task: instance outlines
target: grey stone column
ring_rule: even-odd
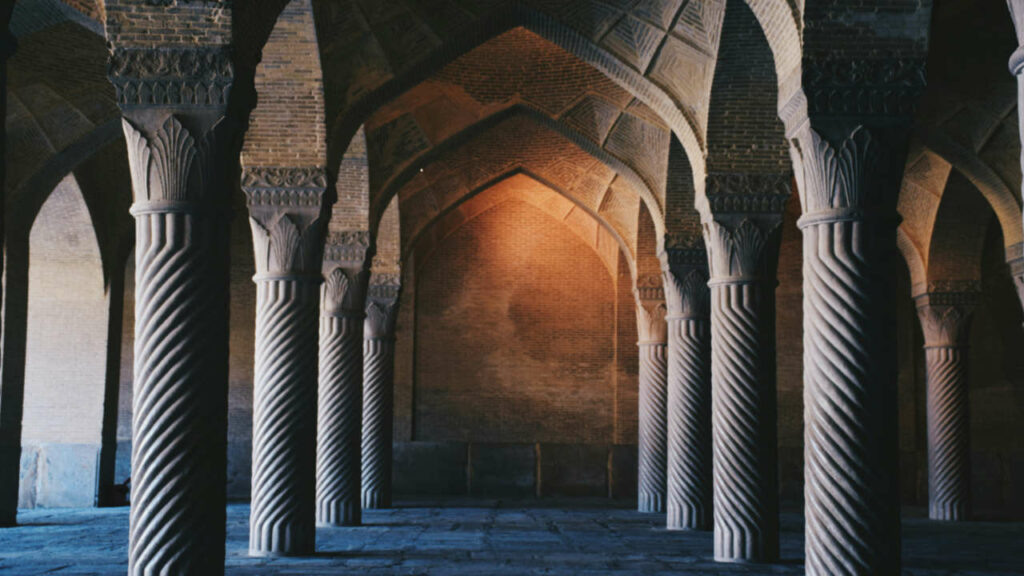
[[[665,512],[667,449],[667,332],[666,317],[667,311],[661,279],[656,276],[638,278],[635,293],[637,317],[639,357],[639,420],[638,449],[638,511],[653,513]]]
[[[1016,76],[1018,85],[1018,121],[1020,126],[1024,126],[1024,0],[1006,0],[1016,32],[1018,41],[1018,47],[1009,58],[1009,68],[1011,73]],[[1019,137],[1024,147],[1024,130],[1020,130]],[[1024,171],[1024,152],[1022,152],[1021,163]],[[1024,289],[1018,288],[1023,295]],[[1024,294],[1021,299],[1024,301]]]
[[[942,288],[930,285],[929,292],[916,298],[919,316],[925,340],[925,352],[927,384],[928,474],[929,498],[929,517],[934,520],[963,521],[970,517],[970,457],[967,360],[969,328],[979,296],[978,292],[933,292],[932,288]]]
[[[390,507],[392,498],[392,460],[395,327],[399,298],[399,279],[397,275],[375,275],[371,277],[370,296],[368,303],[363,346],[364,364],[362,431],[362,508],[377,509]]]
[[[235,76],[228,52],[221,49],[115,49],[109,69],[120,106],[134,192],[132,212],[136,220],[135,350],[132,443],[132,500],[129,537],[129,574],[217,574],[223,572],[225,537],[226,432],[228,363],[228,222],[226,211],[233,177],[237,177],[238,125],[226,112],[228,92]]]
[[[23,402],[23,381],[18,390],[9,390],[5,383],[0,384],[0,527],[16,525],[16,521],[20,467],[22,406]],[[7,60],[14,53],[16,46],[15,39],[8,29],[9,21],[14,2],[9,2],[0,11],[0,93],[0,110],[6,119],[7,101]],[[0,128],[0,207],[6,205],[6,124]],[[5,219],[2,207],[0,210],[0,270],[5,270],[4,264],[6,237]],[[4,278],[0,277],[0,302],[4,301]],[[3,332],[3,315],[0,315],[0,333]]]
[[[898,480],[897,391],[893,277],[896,254],[896,204],[906,153],[908,123],[900,115],[890,120],[877,118],[862,125],[847,118],[824,119],[804,128],[799,136],[804,214],[798,223],[803,232],[804,278],[804,385],[806,563],[808,575],[887,575],[899,573],[900,535]],[[900,102],[901,87],[876,99],[867,92],[865,102]]]
[[[361,524],[360,491],[360,464],[363,369],[363,328],[367,286],[369,274],[367,266],[371,255],[369,236],[364,230],[334,234],[328,239],[323,272],[327,279],[323,292],[320,323],[319,382],[319,406],[316,473],[317,483],[317,523],[328,526],[352,526]]]
[[[775,175],[758,176],[752,175],[721,174],[709,176],[708,197],[712,215],[704,223],[710,274],[712,348],[712,405],[715,559],[722,561],[773,561],[778,555],[777,423],[775,357],[775,289],[782,212],[786,199],[786,182]],[[744,203],[732,202],[745,197]]]
[[[323,168],[247,168],[243,176],[243,189],[246,195],[253,237],[257,285],[255,350],[252,479],[249,551],[255,555],[299,555],[315,552],[315,457],[317,401],[317,327],[325,221],[322,215],[327,179]]]
[[[1013,279],[1017,294],[1023,308],[1024,306],[1024,244],[1016,244],[1006,249],[1006,260],[1012,280]]]
[[[711,528],[713,505],[711,407],[711,339],[707,257],[702,241],[697,236],[688,242],[667,247],[663,259],[665,294],[668,312],[667,431],[667,528],[683,530],[706,530]]]

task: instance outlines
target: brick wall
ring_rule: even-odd
[[[778,118],[778,87],[770,48],[754,15],[743,0],[729,0],[723,24],[722,41],[712,89],[708,127],[708,172],[728,172],[781,173],[791,170],[787,144],[781,122]]]
[[[509,201],[480,215],[447,239],[427,262],[419,262],[417,278],[415,439],[424,440],[470,440],[492,442],[533,442],[608,443],[612,440],[614,405],[614,283],[600,259],[572,233],[541,212],[521,202]]]
[[[263,58],[256,71],[255,85],[259,95],[258,104],[251,116],[251,124],[246,134],[242,157],[245,166],[326,166],[326,136],[322,74],[310,0],[292,0],[280,15],[263,51]]]

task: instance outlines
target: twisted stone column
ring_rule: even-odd
[[[317,493],[317,522],[322,525],[336,526],[357,525],[361,524],[360,491],[361,457],[361,422],[363,395],[363,327],[368,277],[367,263],[371,254],[368,232],[347,232],[332,235],[328,242],[324,266],[326,281],[321,308],[320,341],[319,413],[316,470]]]
[[[397,316],[399,280],[396,275],[375,275],[371,278],[370,297],[367,307],[363,348],[364,364],[362,431],[362,507],[368,509],[387,508],[391,506],[394,366],[395,321]]]
[[[226,436],[228,361],[228,220],[226,216],[231,168],[237,165],[237,124],[224,115],[234,72],[227,52],[219,49],[116,49],[109,70],[124,117],[123,126],[132,178],[136,227],[135,353],[132,440],[132,501],[129,537],[129,574],[215,574],[223,572],[225,533]],[[148,95],[163,94],[158,104]]]
[[[715,558],[724,561],[772,561],[778,556],[778,516],[774,290],[780,238],[781,213],[787,196],[775,189],[781,185],[785,191],[785,181],[771,178],[770,192],[752,206],[772,205],[772,212],[727,212],[724,202],[740,195],[750,195],[752,180],[734,175],[718,175],[708,186],[713,217],[705,220],[705,234],[710,270],[712,353],[712,404]]]
[[[899,573],[900,526],[898,484],[898,449],[893,277],[896,252],[896,201],[906,154],[906,127],[902,120],[865,125],[836,120],[819,124],[816,132],[809,128],[800,136],[803,170],[804,214],[799,223],[803,233],[804,275],[804,359],[805,495],[807,573],[811,575],[886,575]]]
[[[667,432],[667,525],[669,529],[692,530],[710,530],[712,519],[711,361],[711,342],[707,259],[703,244],[698,237],[686,245],[668,247],[664,256],[664,285],[668,311]]]
[[[315,551],[315,455],[317,392],[317,332],[318,298],[324,234],[323,201],[327,176],[322,168],[247,168],[243,178],[253,236],[256,265],[257,302],[255,348],[252,480],[249,549],[253,555],[309,555]]]
[[[1017,78],[1018,88],[1018,117],[1019,125],[1024,126],[1024,0],[1006,0],[1017,36],[1019,46],[1009,58],[1009,71]],[[1019,137],[1024,147],[1024,131],[1020,131]],[[1022,170],[1024,170],[1024,152],[1022,152],[1021,160]],[[1022,296],[1024,302],[1024,288],[1017,288]]]
[[[652,276],[638,278],[635,293],[636,299],[639,357],[639,427],[638,450],[638,511],[656,513],[665,512],[667,449],[667,329],[665,318],[667,310],[660,278]]]
[[[916,298],[925,342],[927,382],[928,475],[929,497],[929,517],[934,520],[961,521],[968,519],[970,512],[970,456],[967,364],[969,327],[979,296],[977,292],[930,292]]]
[[[1009,267],[1009,270],[1014,283],[1019,300],[1024,308],[1024,244],[1016,244],[1006,249],[1006,261]]]

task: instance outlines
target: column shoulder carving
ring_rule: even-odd
[[[1006,260],[1009,268],[1009,272],[1014,282],[1014,284],[1020,301],[1024,307],[1024,244],[1016,244],[1006,249]]]
[[[321,271],[325,227],[322,216],[323,202],[327,184],[326,171],[322,168],[245,168],[242,178],[242,188],[246,195],[253,235],[257,276],[275,275],[312,275],[319,277]]]
[[[658,343],[665,343],[667,339],[667,308],[662,280],[657,274],[638,276],[634,293],[636,304],[638,339],[639,344]]]
[[[951,286],[938,283],[929,283],[929,292],[916,298],[917,310],[920,319],[926,347],[959,347],[966,346],[968,342],[970,324],[976,307],[980,300],[980,293],[975,282],[965,286],[958,286],[966,289],[962,291],[940,291]]]
[[[327,316],[364,316],[365,306],[370,273],[368,266],[372,253],[369,231],[345,231],[330,234],[327,239],[324,254],[323,272],[325,279],[322,304],[322,313]]]
[[[226,204],[226,198],[223,189],[227,151],[221,143],[229,137],[230,125],[219,117],[213,122],[190,122],[194,119],[167,114],[148,117],[138,124],[128,119],[122,120],[129,160],[135,202],[139,208],[144,205],[180,206],[187,203]],[[183,120],[193,125],[190,129]]]
[[[675,242],[667,246],[662,257],[663,281],[668,318],[682,318],[707,319],[710,314],[710,294],[707,284],[709,279],[707,253],[702,239],[698,236],[694,236],[683,242]]]
[[[400,297],[401,279],[398,273],[375,273],[370,277],[369,295],[366,308],[366,320],[364,325],[365,339],[380,339],[393,338],[394,334]]]
[[[781,236],[781,215],[752,216],[744,215],[731,215],[727,217],[718,217],[704,223],[704,234],[707,250],[710,274],[712,281],[751,281],[774,282]]]
[[[122,108],[147,107],[223,107],[227,105],[235,74],[230,51],[226,46],[201,48],[117,48],[112,51],[108,67],[108,74],[115,88],[117,102]]]
[[[792,192],[792,174],[787,172],[782,174],[768,173],[763,174],[753,173],[734,173],[712,172],[706,178],[706,193],[709,208],[712,214],[731,213],[775,213],[780,214],[784,212],[786,203]]]

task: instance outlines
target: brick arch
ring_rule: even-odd
[[[522,120],[557,134],[621,176],[641,199],[651,212],[659,237],[664,235],[665,223],[659,205],[646,181],[630,167],[610,154],[595,146],[586,138],[565,124],[552,119],[543,113],[521,105],[515,105],[497,112],[479,121],[435,146],[420,153],[404,166],[371,200],[371,231],[375,230],[381,214],[388,203],[400,190],[419,175],[424,168],[486,133],[495,131],[501,124],[509,121]]]
[[[939,130],[921,127],[916,134],[921,143],[931,153],[942,159],[949,167],[954,168],[966,177],[985,198],[998,220],[1003,233],[1005,247],[1024,242],[1024,232],[1020,225],[1020,205],[1018,197],[994,170],[990,167],[974,152]],[[944,177],[938,174],[935,187],[927,191],[941,199],[949,175],[948,170]],[[904,186],[900,202],[900,211],[906,216],[906,206],[914,201],[915,197],[904,197],[904,195],[916,193]]]
[[[413,254],[426,255],[437,245],[461,226],[490,207],[514,197],[523,199],[553,216],[558,209],[568,206],[569,211],[562,214],[562,221],[574,220],[569,227],[601,257],[610,275],[614,278],[617,273],[617,259],[609,256],[617,256],[620,252],[629,267],[632,277],[636,278],[636,262],[629,248],[615,228],[559,186],[523,168],[516,168],[492,180],[463,196],[456,202],[430,218],[414,230],[409,231],[409,237],[402,247],[402,262],[407,261]],[[597,227],[597,233],[588,237],[583,233],[587,221]],[[545,202],[546,198],[561,198],[560,207]],[[615,243],[610,255],[604,241]],[[417,255],[416,262],[420,262],[424,259]],[[531,194],[535,190],[540,190],[542,194]]]
[[[780,116],[788,128],[797,126],[807,118],[806,101],[802,87],[803,29],[803,0],[745,0],[760,24],[772,53],[778,85],[778,108]]]
[[[548,40],[602,72],[651,108],[675,133],[691,158],[703,158],[702,120],[694,113],[683,113],[684,103],[664,88],[584,36],[576,29],[541,9],[518,3],[499,3],[495,9],[447,32],[441,45],[430,47],[426,54],[407,69],[394,74],[389,70],[380,71],[383,80],[367,88],[349,101],[334,104],[328,96],[329,136],[332,164],[337,162],[338,152],[355,132],[382,103],[387,103],[430,77],[452,61],[501,34],[515,28],[522,27]],[[710,48],[717,50],[717,22],[708,22]],[[703,188],[703,163],[694,163],[695,186]],[[322,30],[330,18],[321,13],[318,18]],[[335,64],[325,59],[325,66],[329,71]],[[321,49],[336,52],[340,50],[329,45]]]
[[[326,133],[323,86],[323,73],[317,49],[317,42],[311,0],[290,0],[278,16],[273,29],[262,48],[262,58],[255,71],[254,83],[257,94],[257,107],[252,111],[241,154],[244,167],[326,167]]]
[[[760,25],[748,5],[741,0],[728,0],[722,30],[722,41],[710,94],[707,167],[708,174],[730,173],[753,174],[782,174],[792,171],[785,131],[776,111],[778,84],[772,62],[771,49]]]
[[[926,289],[926,276],[925,265],[922,256],[914,242],[902,227],[897,229],[897,248],[908,270],[911,284],[911,289],[912,295],[922,294]]]
[[[994,215],[990,206],[967,178],[954,168],[946,182],[946,186],[936,213],[931,237],[928,242],[926,257],[926,279],[928,283],[950,281],[980,283],[982,272],[982,258],[988,226]]]

